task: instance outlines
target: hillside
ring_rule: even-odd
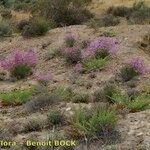
[[[129,16],[118,17],[114,15],[113,18],[122,20],[116,25],[111,25],[106,21],[110,25],[106,26],[99,26],[99,20],[94,19],[94,25],[89,25],[91,20],[84,23],[72,25],[61,25],[65,22],[57,22],[57,26],[52,28],[51,24],[47,24],[49,28],[44,24],[50,20],[41,19],[41,22],[33,17],[30,12],[11,10],[12,15],[10,27],[14,30],[11,35],[2,37],[0,31],[0,115],[0,150],[76,150],[150,150],[150,51],[150,32],[149,16],[140,24],[136,17],[132,14],[134,9],[124,8],[130,12]],[[98,17],[103,15],[110,6],[133,6],[133,0],[96,0],[88,5],[88,9]],[[35,144],[27,146],[27,141],[40,142],[51,141],[60,140],[65,141],[70,140],[75,141],[75,146],[62,146],[58,145],[44,146],[38,146]],[[144,11],[149,13],[150,0],[145,1],[146,7],[142,6],[137,12]],[[23,29],[19,31],[16,27],[16,23],[24,19],[30,22],[23,22]],[[27,34],[24,34],[25,30]]]

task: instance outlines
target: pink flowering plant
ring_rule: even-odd
[[[65,35],[65,39],[64,37],[65,41],[66,47],[73,47],[75,44],[77,39],[76,35],[70,32],[69,32]]]
[[[36,55],[33,50],[25,51],[27,52],[23,51],[17,50],[13,52],[4,59],[0,61],[0,64],[3,69],[10,72],[11,77],[13,77],[17,79],[22,79],[32,74],[33,70],[33,68],[36,64]]]
[[[72,47],[66,47],[61,49],[60,51],[61,55],[63,55],[65,58],[67,63],[71,64],[75,64],[80,61],[81,61],[81,48],[79,44],[76,44]]]
[[[108,60],[108,56],[112,56],[115,55],[118,49],[118,43],[117,39],[108,37],[99,37],[95,39],[92,41],[82,41],[81,43],[77,42],[76,43],[76,38],[73,33],[68,33],[65,38],[65,42],[68,43],[73,43],[71,44],[66,44],[64,48],[60,49],[60,51],[61,55],[65,57],[67,63],[76,65],[73,68],[75,72],[88,71],[99,70],[103,69]],[[70,41],[72,42],[67,42]]]
[[[91,42],[89,46],[82,52],[82,57],[84,58],[93,57],[93,56],[97,58],[104,58],[110,55],[115,55],[118,49],[118,42],[115,38],[105,37],[99,37],[97,38]]]
[[[139,58],[133,58],[133,59],[127,62],[125,66],[125,68],[124,66],[121,70],[121,75],[124,80],[124,81],[128,81],[132,79],[137,76],[141,75],[145,75],[147,72],[147,70],[143,60]]]
[[[42,72],[36,72],[34,76],[35,76],[35,78],[39,83],[40,84],[46,86],[47,86],[49,82],[53,80],[53,76],[52,76],[51,72],[44,73]]]
[[[81,73],[83,68],[82,69],[82,65],[79,61],[73,68],[74,72],[77,73]]]

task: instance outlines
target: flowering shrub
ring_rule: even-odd
[[[51,81],[53,78],[51,73],[50,72],[45,74],[44,74],[41,72],[37,72],[36,74],[35,72],[35,77],[39,83],[43,85],[47,85],[49,81]]]
[[[74,35],[76,34],[74,34],[70,32],[66,34],[65,37],[65,43],[67,47],[73,47],[76,42],[77,37]]]
[[[79,61],[74,67],[73,69],[76,73],[80,73],[82,70],[82,65]]]
[[[67,63],[68,62],[69,64],[73,64],[76,63],[81,60],[81,50],[80,45],[76,44],[78,45],[74,45],[73,47],[67,47],[60,50],[60,52],[65,58]]]
[[[84,58],[96,56],[97,57],[104,58],[109,55],[113,55],[116,54],[117,50],[118,41],[114,38],[106,37],[98,37],[100,38],[96,38],[94,41],[93,40],[90,44],[88,48],[83,51],[82,56]]]
[[[118,46],[118,42],[116,39],[108,37],[101,37],[97,38],[91,42],[89,40],[85,41],[80,42],[82,43],[78,43],[77,44],[75,35],[71,33],[67,33],[65,39],[66,45],[64,48],[60,49],[60,53],[65,57],[67,62],[71,64],[76,64],[73,69],[74,69],[75,72],[88,71],[92,71],[99,70],[103,69],[104,65],[107,63],[108,59],[106,59],[107,56],[116,54],[116,53],[118,49],[117,44]]]
[[[136,59],[132,59],[129,64],[130,65],[138,72],[138,74],[144,75],[147,71],[143,60],[139,58],[134,58]]]
[[[17,50],[17,51],[12,52],[11,54],[7,56],[4,60],[2,60],[0,64],[1,64],[1,67],[5,70],[9,71],[12,77],[14,77],[18,79],[20,79],[24,78],[29,75],[32,74],[32,66],[33,68],[36,64],[36,57],[35,53],[31,50],[30,50],[26,52]]]
[[[121,74],[121,75],[124,80],[124,81],[128,81],[135,77],[136,76],[140,75],[144,75],[147,71],[146,67],[143,60],[139,58],[135,58],[131,60],[132,61],[127,62],[126,66],[123,68],[122,67]]]

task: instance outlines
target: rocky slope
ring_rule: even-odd
[[[24,39],[20,36],[8,39],[0,42],[0,57],[3,58],[8,54],[15,49],[27,50],[31,48],[37,52],[39,58],[38,63],[37,69],[45,71],[50,70],[54,76],[55,82],[50,85],[50,87],[55,87],[59,85],[65,85],[70,86],[69,76],[70,76],[72,69],[66,66],[62,58],[55,58],[48,61],[45,60],[45,56],[50,49],[55,48],[59,48],[63,44],[64,36],[66,32],[72,32],[77,34],[80,40],[92,39],[101,35],[103,32],[108,31],[115,33],[116,37],[119,41],[119,50],[115,60],[113,59],[106,69],[96,74],[96,78],[91,81],[92,85],[92,89],[87,89],[86,86],[82,86],[74,85],[74,89],[77,91],[87,91],[91,93],[105,82],[114,77],[115,73],[117,73],[119,69],[123,64],[127,60],[133,57],[139,57],[143,58],[148,67],[150,67],[150,57],[144,50],[139,48],[139,44],[138,43],[142,40],[144,35],[147,34],[150,29],[150,25],[144,25],[120,26],[105,28],[101,28],[96,31],[90,28],[85,25],[81,25],[77,26],[73,26],[61,28],[57,28],[50,31],[46,36],[38,38]],[[150,109],[145,111],[129,114],[125,114],[125,117],[120,117],[117,129],[120,131],[121,138],[117,144],[109,145],[109,146],[99,142],[94,144],[89,145],[90,149],[97,150],[108,149],[127,150],[131,149],[136,150],[150,150]],[[28,120],[33,117],[38,117],[44,120],[46,119],[47,111],[30,114],[24,114],[24,105],[19,107],[0,107],[0,125],[2,130],[5,131],[5,136],[10,137],[15,140],[21,142],[30,137],[35,137],[41,139],[46,137],[48,131],[34,132],[26,134],[21,132],[23,124]],[[1,81],[0,84],[0,91],[7,91],[16,89],[29,87],[37,84],[32,77],[25,80],[15,82]],[[58,105],[57,107],[61,108],[66,114],[66,115],[71,114],[73,107],[77,107],[80,105],[69,103],[65,103],[65,102]],[[140,77],[138,88],[144,88],[146,83],[150,83],[150,75],[148,74],[141,78]],[[75,148],[81,150],[86,149],[86,145],[82,144]],[[85,84],[88,80],[88,75],[83,75],[82,79]],[[92,104],[80,104],[86,107],[91,107]],[[13,125],[13,129],[11,128]]]

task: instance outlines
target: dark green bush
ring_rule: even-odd
[[[78,93],[80,94],[76,94],[72,99],[72,102],[77,103],[88,103],[90,99],[90,98],[89,94],[83,93]]]
[[[3,9],[0,13],[2,17],[6,19],[10,19],[12,17],[11,10],[7,9]]]
[[[48,30],[48,24],[46,20],[42,18],[36,17],[35,18],[31,18],[31,19],[28,25],[25,25],[22,32],[22,36],[25,37],[35,37],[45,35]]]
[[[5,80],[6,76],[6,73],[4,72],[0,72],[0,81],[1,81]]]
[[[11,77],[15,78],[19,80],[20,79],[22,79],[32,74],[32,68],[30,66],[24,65],[18,65],[14,67],[12,71],[11,69]]]
[[[12,35],[12,30],[10,25],[8,21],[2,20],[0,20],[0,38],[3,37],[7,37]]]
[[[22,31],[26,25],[29,25],[29,21],[27,20],[21,20],[17,25],[17,29],[20,31]]]
[[[101,102],[105,101],[106,98],[105,97],[103,89],[99,89],[95,91],[94,90],[93,97],[93,101],[96,102]]]
[[[5,7],[8,8],[12,6],[14,4],[15,0],[1,0],[0,3],[1,4]]]
[[[83,1],[77,0],[79,1],[71,0],[40,0],[34,5],[33,12],[34,13],[38,13],[40,17],[41,16],[45,17],[48,20],[53,20],[56,24],[56,26],[61,26],[70,25],[81,24],[81,23],[86,21],[93,16],[84,6],[84,5]]]
[[[120,6],[116,7],[112,6],[107,10],[107,14],[111,14],[117,17],[117,16],[124,17],[128,17],[130,15],[131,11],[131,9],[127,7],[123,6]]]
[[[120,19],[117,18],[111,14],[107,14],[109,15],[106,15],[101,18],[100,18],[99,22],[100,26],[106,26],[104,27],[114,26],[118,25],[120,23]]]
[[[40,120],[36,118],[33,118],[29,120],[24,124],[24,129],[22,130],[26,133],[36,131],[40,131],[42,128],[42,124],[41,120]]]
[[[110,14],[116,17],[120,16],[121,17],[126,17],[127,21],[128,19],[130,23],[139,24],[150,23],[150,7],[147,6],[144,1],[138,1],[140,2],[135,2],[132,7],[119,6],[117,7],[111,7],[107,10],[107,14]]]
[[[138,75],[138,74],[133,67],[125,66],[127,67],[123,67],[120,72],[120,74],[123,80],[126,82],[132,79]]]
[[[130,22],[135,24],[139,24],[150,23],[150,8],[144,8],[137,11],[135,11],[131,14],[130,18]]]
[[[63,114],[59,111],[55,110],[51,111],[50,111],[48,115],[48,123],[51,125],[59,125],[64,123],[64,118]]]
[[[114,103],[114,97],[113,99],[114,95],[118,94],[116,95],[118,95],[119,91],[120,92],[116,85],[113,83],[108,83],[104,86],[103,91],[103,95],[101,96],[104,96],[104,99],[111,103]]]
[[[21,2],[18,2],[14,3],[14,10],[19,11],[23,10],[26,11],[30,9],[30,7],[29,3]]]
[[[111,84],[113,83],[110,83],[106,84],[103,90],[106,101],[107,100],[110,102],[112,102],[112,97],[114,93],[117,93],[117,89],[118,90],[116,86],[117,85]]]

